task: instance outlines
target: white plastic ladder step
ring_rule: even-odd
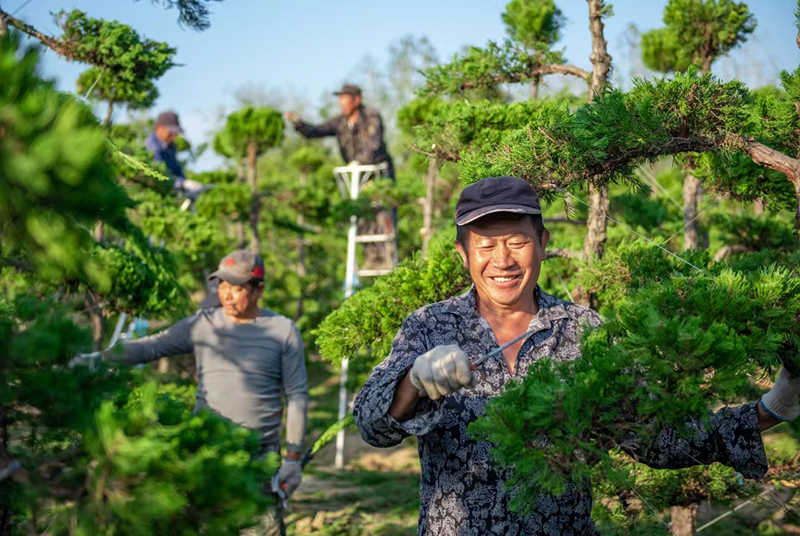
[[[356,237],[356,243],[367,243],[390,242],[394,240],[393,235],[389,234],[376,234],[372,235],[360,235]]]
[[[374,277],[384,275],[389,273],[394,269],[388,268],[384,269],[365,269],[357,271],[358,275],[362,277]]]

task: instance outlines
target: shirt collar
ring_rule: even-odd
[[[534,291],[536,296],[539,307],[539,312],[533,319],[530,326],[531,330],[537,324],[543,329],[548,329],[551,325],[553,321],[569,317],[565,306],[565,302],[543,291],[537,283]],[[448,311],[457,315],[465,319],[472,319],[479,318],[479,314],[477,310],[477,292],[474,283],[469,290],[459,296],[452,298],[448,307]]]

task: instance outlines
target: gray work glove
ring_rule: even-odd
[[[800,417],[800,378],[793,378],[785,367],[780,372],[774,386],[762,397],[761,402],[762,406],[774,417],[783,422],[792,421]]]
[[[104,352],[100,351],[78,354],[69,361],[68,366],[70,368],[77,366],[85,366],[92,370],[96,368],[99,362],[105,358]]]
[[[426,395],[435,400],[453,393],[465,386],[471,386],[473,379],[469,357],[456,345],[445,345],[436,347],[416,358],[409,376],[410,381],[420,392],[420,396]]]
[[[292,460],[284,459],[282,464],[275,477],[278,485],[286,494],[287,498],[291,496],[300,484],[302,480],[302,468],[300,460]]]

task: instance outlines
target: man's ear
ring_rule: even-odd
[[[467,269],[469,268],[468,257],[467,253],[462,244],[457,240],[455,240],[455,245],[456,249],[462,258],[463,264],[462,263],[463,268]]]
[[[540,240],[542,251],[544,252],[550,240],[550,233],[548,229],[544,229],[541,236]]]

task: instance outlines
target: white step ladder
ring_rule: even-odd
[[[384,232],[358,235],[359,224],[357,216],[351,216],[348,238],[345,284],[345,300],[355,293],[356,277],[376,277],[390,272],[397,266],[396,223],[393,217],[388,216],[384,210],[377,223]],[[333,168],[343,199],[357,200],[364,186],[371,180],[386,178],[388,166],[385,162],[377,165],[350,165]],[[382,262],[381,266],[370,266],[363,269],[358,268],[356,244],[373,245],[380,254]],[[347,375],[349,359],[345,358],[342,362],[340,386],[339,409],[339,420],[343,419],[348,412]],[[335,461],[335,467],[341,469],[344,464],[345,431],[341,430],[337,435]]]

